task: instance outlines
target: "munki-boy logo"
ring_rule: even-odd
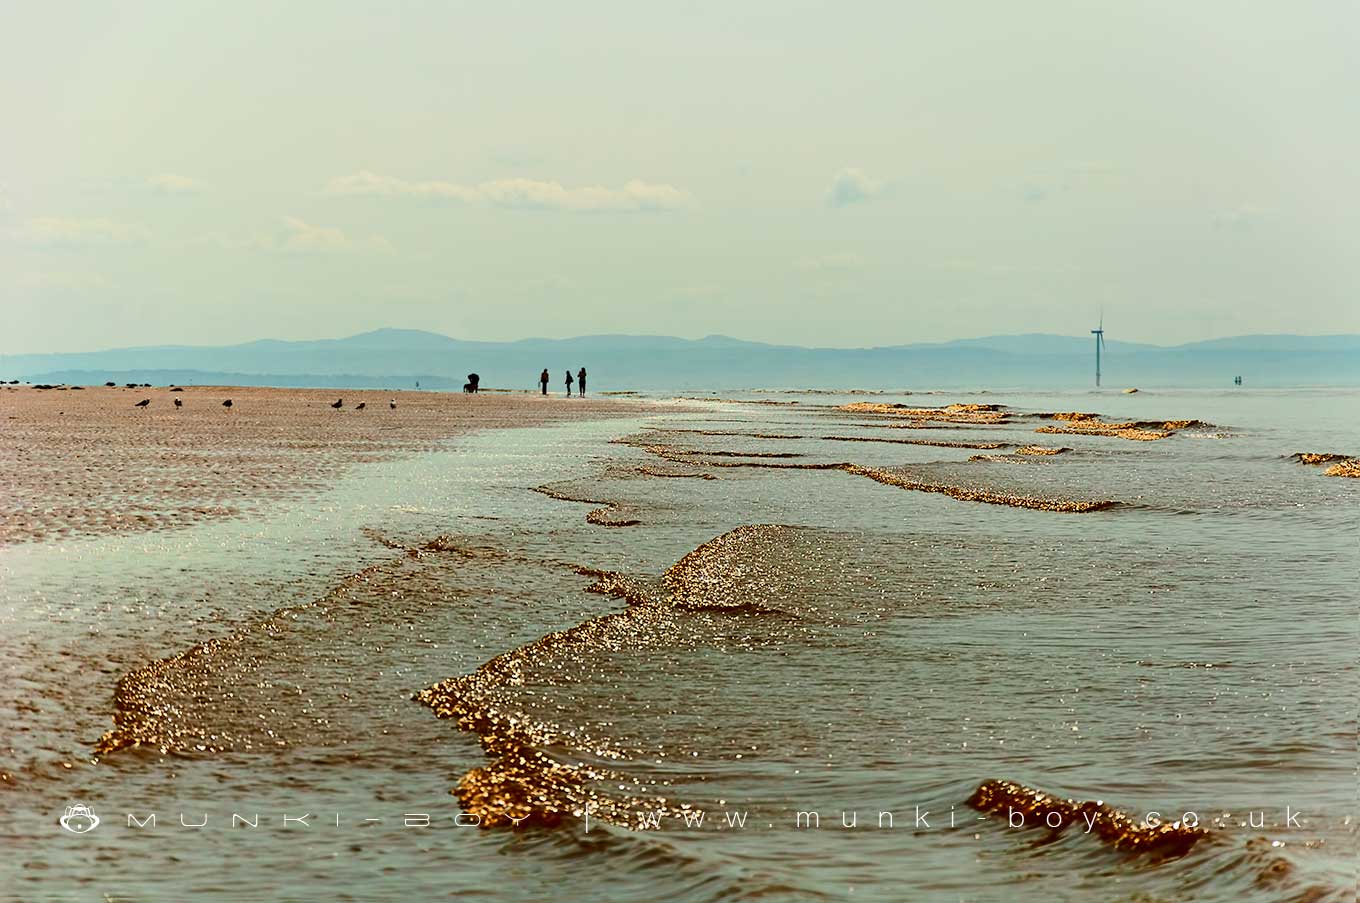
[[[99,825],[100,820],[90,808],[80,803],[77,803],[67,807],[64,814],[59,821],[62,827],[67,831],[78,834],[88,833]]]

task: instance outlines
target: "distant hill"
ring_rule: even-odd
[[[303,341],[261,340],[230,346],[157,346],[68,354],[7,355],[0,362],[0,378],[57,383],[131,382],[356,387],[399,387],[458,388],[470,371],[479,373],[487,387],[532,388],[541,369],[547,366],[557,389],[564,370],[587,366],[595,389],[698,389],[758,387],[841,388],[1077,387],[1093,383],[1094,338],[1043,334],[980,337],[947,342],[853,349],[812,348],[758,343],[717,335],[694,340],[665,336],[599,335],[560,339],[528,338],[511,342],[467,341],[420,330],[382,329],[343,338]],[[1102,362],[1106,386],[1225,386],[1240,374],[1247,386],[1360,385],[1360,336],[1256,335],[1169,346],[1109,341]]]

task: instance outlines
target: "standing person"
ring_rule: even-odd
[[[549,371],[545,367],[540,375],[539,380],[541,387],[541,393],[546,396],[547,392],[548,384],[550,380]]]
[[[567,369],[565,376],[566,393],[567,397],[571,397],[572,391],[573,377],[570,371]]]
[[[581,367],[578,372],[577,377],[578,394],[580,397],[584,397],[586,390],[586,384],[587,372],[585,368]]]

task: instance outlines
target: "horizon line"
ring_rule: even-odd
[[[1048,332],[994,333],[927,341],[873,345],[805,345],[744,338],[722,333],[711,333],[695,338],[665,333],[590,333],[559,337],[531,336],[509,339],[463,338],[423,328],[385,326],[337,336],[288,339],[267,336],[222,344],[203,344],[186,342],[114,346],[76,351],[0,351],[0,357],[20,357],[50,355],[96,354],[109,352],[166,349],[207,349],[236,348],[262,343],[301,344],[325,342],[342,342],[384,333],[402,333],[423,335],[458,342],[488,345],[509,345],[531,342],[566,342],[587,339],[668,339],[695,344],[711,340],[724,340],[746,344],[805,350],[850,351],[942,346],[993,339],[1050,338],[1088,340],[1087,334],[1074,335]],[[1360,332],[1310,333],[1243,332],[1216,336],[1169,344],[1127,339],[1107,339],[1107,343],[1119,345],[1139,345],[1166,350],[1217,341],[1254,338],[1292,338],[1299,339],[1360,338]]]

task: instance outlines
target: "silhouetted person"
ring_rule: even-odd
[[[577,377],[578,395],[583,398],[586,393],[586,384],[587,372],[585,368],[581,367],[578,372]]]
[[[144,399],[135,404],[135,407],[145,409],[151,403],[151,399]]]
[[[339,398],[336,402],[332,403],[330,406],[334,409],[340,409],[343,404],[343,399]]]
[[[572,393],[573,376],[569,370],[565,372],[566,397],[571,397]]]
[[[548,392],[548,386],[550,379],[549,372],[545,367],[540,375],[539,380],[541,387],[541,393],[546,396]]]

